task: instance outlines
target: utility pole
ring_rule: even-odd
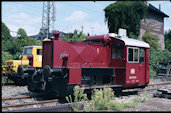
[[[94,27],[91,27],[92,31],[92,35],[93,35],[93,31]]]
[[[83,34],[83,27],[82,25],[81,28],[82,30],[81,30]]]
[[[49,33],[54,30],[54,21],[56,21],[56,7],[53,1],[46,1],[48,2],[43,2],[43,6],[42,21],[42,26],[40,30],[40,32],[45,35],[46,35],[46,39],[47,38],[49,37]]]

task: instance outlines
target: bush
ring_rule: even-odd
[[[88,100],[87,95],[88,94],[83,94],[84,90],[84,88],[80,88],[79,86],[75,86],[74,89],[74,102],[76,103],[72,104],[72,107],[75,112],[76,111],[80,110],[81,108],[81,104],[78,102],[82,102]],[[71,95],[67,96],[66,95],[66,99],[69,103],[73,103],[73,101],[71,100],[73,100]]]
[[[171,52],[170,52],[167,50],[161,51],[163,50],[156,50],[152,48],[151,48],[149,52],[149,63],[150,73],[150,77],[156,77],[157,75],[157,73],[159,69],[159,64],[162,64],[167,65],[171,64]]]
[[[99,89],[101,90],[96,89],[93,91],[91,99],[92,99],[92,109],[97,110],[106,110],[110,109],[110,105],[108,105],[112,103],[110,101],[114,99],[114,93],[112,89],[110,88],[105,88],[103,89]]]
[[[165,48],[169,51],[171,52],[171,28],[167,33],[166,31],[164,37],[165,35]]]
[[[149,30],[146,30],[146,31],[143,37],[142,38],[143,41],[147,42],[150,46],[150,48],[152,48],[156,50],[161,50],[161,48],[158,42],[159,41],[159,37],[158,39],[157,35],[152,35]]]
[[[78,110],[88,111],[105,110],[120,110],[122,108],[126,108],[135,106],[131,103],[125,103],[117,102],[115,99],[114,93],[113,89],[109,88],[98,89],[94,89],[92,92],[91,98],[91,102],[90,99],[89,101],[86,94],[83,94],[84,90],[85,89],[78,87],[80,86],[75,86],[74,89],[74,102],[76,102],[77,103],[72,103],[72,99],[71,95],[67,96],[66,99],[68,102],[73,104],[72,107],[74,111],[80,111]],[[81,108],[83,102],[85,103],[82,110],[82,108]],[[80,103],[81,101],[82,103]]]
[[[2,56],[1,61],[2,59],[2,64],[5,65],[5,61],[8,60],[14,59],[13,58],[13,56],[7,52],[2,51]]]

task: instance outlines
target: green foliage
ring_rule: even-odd
[[[143,37],[142,38],[143,41],[147,42],[150,46],[150,48],[152,48],[156,50],[161,50],[161,48],[158,42],[159,41],[159,37],[158,39],[157,35],[152,35],[149,30],[146,30],[146,31]]]
[[[1,61],[3,64],[4,65],[6,60],[14,59],[13,58],[13,56],[7,52],[3,51],[2,52],[2,56]]]
[[[92,91],[91,100],[90,102],[87,98],[87,95],[83,93],[84,91],[85,90],[79,87],[80,86],[75,86],[74,89],[74,102],[76,102],[77,103],[73,103],[72,102],[73,99],[72,99],[71,95],[67,96],[66,95],[66,100],[70,103],[72,103],[73,110],[76,111],[82,110],[81,107],[81,106],[84,101],[83,111],[88,111],[105,110],[120,110],[122,108],[134,107],[132,103],[121,103],[116,101],[114,96],[114,92],[113,89],[109,88],[97,89],[95,89]]]
[[[171,30],[167,31],[169,32],[165,32],[165,48],[169,51],[171,52]]]
[[[111,100],[109,103],[109,109],[112,110],[119,110],[123,108],[128,108],[133,107],[135,106],[131,103],[115,102],[117,101]]]
[[[171,64],[171,52],[170,52],[167,50],[162,51],[160,46],[158,42],[158,40],[159,40],[157,36],[155,35],[150,34],[150,32],[151,31],[147,30],[142,38],[142,40],[146,42],[150,45],[149,58],[149,63],[150,73],[150,77],[152,78],[157,76],[157,72],[159,71],[159,64],[167,64],[165,65]]]
[[[145,102],[147,101],[148,96],[146,90],[145,91],[143,95],[143,97],[138,97],[134,98],[133,102],[136,104],[136,103]]]
[[[6,25],[2,22],[1,23],[1,38],[3,41],[12,40],[12,38],[10,34],[10,31]]]
[[[62,40],[69,41],[83,41],[87,39],[87,36],[85,35],[81,32],[78,33],[77,29],[76,31],[75,29],[73,34],[70,33],[65,35],[62,39]]]
[[[114,99],[114,93],[112,89],[110,88],[105,88],[102,90],[101,88],[100,90],[96,89],[94,90],[92,94],[93,94],[91,98],[93,102],[91,103],[93,104],[92,107],[93,109],[98,110],[108,110],[110,106],[109,105],[109,101],[113,99]]]
[[[167,50],[161,51],[163,50],[156,50],[152,48],[151,48],[149,52],[149,62],[150,72],[150,76],[153,77],[157,76],[157,73],[159,69],[159,64],[165,64],[166,65],[171,64],[171,52],[170,52]]]
[[[137,2],[129,1],[118,1],[116,2],[111,4],[104,9],[105,13],[105,22],[107,22],[110,34],[111,33],[117,33],[118,29],[121,28],[127,29],[128,35],[129,37],[133,38],[137,38],[140,32],[140,20],[146,17],[148,9],[148,7],[141,1],[135,1]]]
[[[87,106],[83,108],[85,109],[86,108],[89,108],[89,110],[89,111],[100,110],[121,110],[119,109],[124,108],[133,107],[133,104],[132,103],[128,103],[118,102],[115,100],[114,92],[113,89],[109,88],[105,88],[101,89],[94,89],[92,93],[91,99],[93,100],[85,105]],[[87,110],[88,110],[88,109],[86,109]]]
[[[78,102],[82,102],[88,100],[87,95],[88,94],[84,94],[84,88],[80,88],[79,86],[75,86],[74,89],[74,101],[76,103],[72,104],[72,107],[75,112],[76,111],[80,110],[81,106],[82,105]],[[74,102],[72,100],[73,100],[71,96],[71,95],[67,96],[66,95],[66,100],[70,103]]]
[[[18,39],[23,39],[28,38],[27,34],[25,30],[21,28],[19,28],[17,32],[17,35]]]
[[[3,65],[5,64],[5,60],[19,59],[19,55],[22,54],[22,53],[24,46],[41,45],[43,45],[38,40],[34,39],[28,37],[27,34],[24,29],[20,28],[19,30],[18,28],[17,34],[17,38],[16,40],[12,39],[11,34],[10,36],[10,32],[8,28],[5,24],[1,22],[1,29],[2,29],[1,33],[2,41],[1,40],[2,48],[2,56],[1,60]]]

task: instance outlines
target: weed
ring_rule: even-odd
[[[74,103],[71,101],[73,100],[71,96],[72,95],[66,96],[66,100],[70,103],[72,103],[72,107],[74,111],[78,111],[80,110],[88,112],[88,111],[105,110],[120,110],[122,108],[134,107],[135,106],[131,103],[125,103],[117,102],[115,99],[114,93],[113,89],[109,88],[97,89],[95,89],[92,91],[91,100],[92,101],[88,100],[87,95],[82,92],[84,92],[84,88],[80,88],[79,86],[75,86],[74,89]],[[82,106],[83,104],[81,103],[84,103],[83,109]]]

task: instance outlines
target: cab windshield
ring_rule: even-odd
[[[25,48],[24,51],[24,55],[27,55],[32,54],[32,48]]]

